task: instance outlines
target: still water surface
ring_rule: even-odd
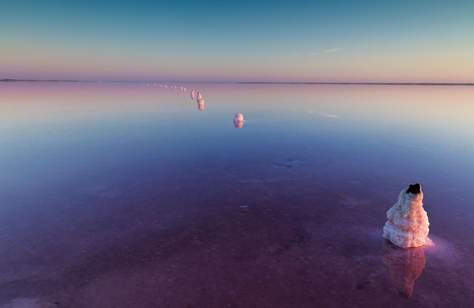
[[[200,307],[470,307],[474,299],[474,87],[254,85],[184,85],[202,91],[205,105],[192,101],[189,92],[137,84],[92,84],[0,83],[0,307]],[[383,241],[381,234],[387,209],[396,202],[399,191],[411,182],[422,182],[435,248],[400,250]],[[241,125],[234,125],[235,113],[242,112],[247,120]]]

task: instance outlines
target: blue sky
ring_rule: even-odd
[[[154,79],[211,80],[295,80],[374,81],[474,81],[474,1],[335,1],[93,1],[89,3],[74,1],[0,1],[0,45],[0,77],[11,77],[145,80]]]

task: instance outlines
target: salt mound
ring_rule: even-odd
[[[243,114],[239,112],[234,117],[233,121],[236,128],[243,128],[245,121],[244,115]]]
[[[196,97],[198,101],[201,100],[205,99],[204,98],[201,92],[199,91],[197,91],[197,93]]]
[[[244,119],[244,115],[243,114],[239,112],[240,113],[237,113],[234,117],[234,121],[241,122],[242,122],[246,119]]]
[[[383,237],[389,240],[394,244],[403,248],[414,247],[418,247],[431,244],[431,240],[428,238],[429,228],[429,222],[427,214],[423,207],[423,192],[421,186],[418,184],[413,184],[406,190],[401,190],[397,203],[390,208],[387,212],[387,221],[383,229]]]

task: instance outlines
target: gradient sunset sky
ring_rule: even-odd
[[[0,78],[34,78],[43,79],[60,78],[88,80],[153,80],[282,81],[467,82],[474,82],[474,1],[218,1],[12,1],[0,0]]]

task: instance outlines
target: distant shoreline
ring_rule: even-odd
[[[390,85],[400,86],[398,85],[407,86],[474,86],[474,83],[447,83],[417,82],[418,83],[412,82],[235,82],[233,83],[246,84],[280,84],[285,85],[283,84],[293,85],[291,84],[300,85],[387,85],[392,86]]]
[[[206,84],[204,83],[213,84],[252,84],[275,85],[357,85],[402,86],[474,86],[474,82],[458,82],[454,83],[444,82],[343,82],[321,81],[316,82],[306,81],[297,82],[289,81],[214,81],[181,81],[177,80],[159,81],[104,81],[82,80],[63,80],[53,79],[49,80],[35,79],[15,79],[8,78],[4,79],[0,79],[0,82],[46,82],[69,83],[136,83],[140,84],[147,83],[187,83],[185,84],[193,83]]]
[[[71,80],[58,80],[54,79],[50,80],[30,79],[12,79],[6,78],[8,79],[0,79],[0,82],[92,82],[94,81],[89,81]]]

